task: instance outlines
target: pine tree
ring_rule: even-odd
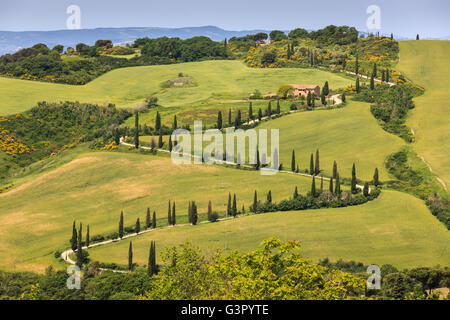
[[[119,223],[118,234],[120,239],[122,239],[124,235],[124,222],[123,211],[121,211],[121,213]]]
[[[85,240],[86,247],[89,247],[90,243],[90,234],[89,225],[87,225],[86,242]]]
[[[231,212],[233,217],[236,217],[237,213],[237,207],[236,196],[234,193],[233,198],[232,210]]]
[[[315,180],[315,176],[313,176],[311,188],[311,194],[312,196],[316,196],[316,191]]]
[[[156,222],[156,213],[154,210],[152,220],[152,228],[155,229],[157,225]]]
[[[139,234],[140,232],[141,227],[140,224],[140,220],[141,219],[137,218],[135,226],[135,230],[136,234]]]
[[[161,127],[161,118],[159,112],[160,111],[157,111],[155,123],[155,131],[158,132],[160,131]]]
[[[177,119],[176,115],[174,115],[173,126],[172,125],[173,130],[177,129],[178,125],[177,124]]]
[[[335,180],[337,176],[337,164],[335,160],[333,164],[332,176]]]
[[[171,208],[171,203],[169,199],[168,204],[168,226],[172,225],[172,221]]]
[[[75,251],[77,249],[77,245],[78,241],[77,240],[77,236],[76,223],[74,220],[73,224],[72,237],[70,241],[72,250]]]
[[[151,225],[151,221],[150,210],[151,209],[147,208],[146,218],[146,222],[145,227],[147,229],[149,229]]]
[[[135,147],[136,149],[139,148],[139,113],[140,112],[136,111],[135,116],[135,137],[134,141],[135,143]]]
[[[333,177],[330,178],[329,189],[330,193],[333,194],[334,192],[333,181]]]
[[[378,170],[376,167],[375,170],[373,178],[373,182],[376,187],[378,187],[379,183],[379,179]]]
[[[168,145],[169,148],[170,153],[171,152],[173,148],[171,134],[169,137],[169,147]]]
[[[267,195],[267,203],[271,204],[272,202],[272,196],[271,191],[270,189]]]
[[[357,189],[356,185],[357,183],[356,174],[356,170],[354,162],[353,164],[352,171],[351,188],[351,192],[353,193],[357,193]]]
[[[314,160],[313,155],[311,152],[310,163],[310,175],[314,175]]]
[[[296,185],[293,196],[294,200],[295,199],[299,196],[298,191],[298,189]]]
[[[369,186],[368,182],[365,182],[363,190],[363,194],[366,198],[367,197],[369,196]]]
[[[76,261],[76,265],[81,268],[83,264],[83,260],[82,245],[82,225],[80,222],[79,233],[78,231],[77,242]]]
[[[172,220],[171,218],[172,225],[176,225],[176,207],[175,202],[174,200],[172,207]]]
[[[330,95],[329,94],[329,86],[328,81],[326,81],[322,90],[323,94],[326,96]]]
[[[360,93],[360,84],[359,77],[357,77],[356,82],[356,92],[359,93]]]
[[[296,168],[295,159],[295,152],[296,151],[292,150],[292,156],[291,165],[291,169],[294,173]]]
[[[162,148],[164,143],[163,142],[162,133],[160,129],[158,143],[158,148]]]
[[[208,207],[207,216],[208,220],[210,220],[212,213],[212,204],[211,200],[209,200]]]
[[[217,127],[219,130],[222,129],[222,112],[220,111],[218,112]]]
[[[340,179],[339,174],[337,174],[336,181],[335,194],[338,196],[340,196],[341,192],[340,185]]]
[[[257,191],[255,189],[253,202],[251,210],[252,211],[255,213],[256,213],[258,205],[257,195]]]
[[[231,216],[231,205],[232,207],[231,202],[231,194],[229,193],[227,205],[227,216]]]
[[[248,117],[251,121],[252,120],[254,119],[252,106],[252,102],[250,100],[249,107],[248,115],[249,113]]]
[[[317,148],[316,152],[315,165],[315,170],[314,168],[315,175],[318,175],[320,172],[320,166],[319,155],[319,151]]]
[[[132,243],[130,240],[128,255],[128,270],[130,270],[130,272],[133,268],[133,256]]]

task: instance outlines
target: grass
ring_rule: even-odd
[[[401,139],[382,130],[370,112],[370,105],[362,102],[349,101],[346,107],[338,109],[296,113],[263,123],[259,128],[280,128],[280,160],[286,168],[290,168],[292,152],[294,148],[296,156],[296,162],[301,169],[309,168],[310,154],[319,149],[320,153],[320,161],[321,169],[330,176],[332,172],[333,160],[337,161],[340,176],[351,177],[351,167],[355,161],[358,178],[369,181],[373,178],[374,169],[378,167],[380,179],[388,179],[388,174],[384,167],[384,161],[387,156],[396,151],[404,144]]]
[[[16,188],[0,195],[0,218],[3,222],[0,227],[0,269],[30,269],[43,272],[55,250],[66,248],[69,244],[73,219],[90,227],[91,235],[109,233],[117,230],[120,211],[124,210],[126,226],[133,226],[138,217],[144,223],[147,206],[156,211],[159,226],[167,223],[167,204],[169,199],[176,202],[178,223],[187,222],[188,201],[195,200],[198,206],[200,217],[205,217],[208,201],[212,201],[213,209],[224,214],[229,192],[236,193],[238,209],[244,204],[247,211],[253,200],[253,191],[257,189],[260,199],[264,200],[268,191],[272,191],[274,201],[278,201],[292,196],[296,185],[302,194],[310,190],[311,180],[305,177],[282,174],[271,176],[261,176],[259,172],[204,165],[175,165],[167,155],[154,156],[128,152],[82,152],[77,149],[66,151],[52,159],[48,159],[35,165],[15,181]]]
[[[291,83],[304,83],[322,85],[328,80],[331,88],[342,88],[353,81],[340,75],[314,69],[269,69],[249,68],[239,61],[205,61],[170,65],[135,67],[114,70],[105,74],[85,85],[78,86],[37,82],[0,77],[0,115],[13,114],[27,110],[38,101],[76,100],[82,102],[90,102],[99,103],[110,102],[122,107],[131,107],[141,104],[145,97],[156,94],[162,107],[158,107],[161,113],[167,115],[168,121],[172,123],[173,114],[183,111],[195,109],[205,103],[212,104],[246,97],[257,88],[262,92],[275,92],[280,84]],[[160,86],[162,82],[175,78],[180,72],[193,78],[198,85],[194,87],[164,89]],[[154,121],[154,112],[150,112],[141,118],[141,123]],[[163,115],[163,122],[167,119]]]
[[[450,184],[450,159],[449,155],[450,143],[450,128],[448,124],[448,106],[450,103],[450,97],[448,90],[450,83],[448,75],[450,72],[450,61],[448,57],[450,50],[450,41],[400,41],[400,61],[398,65],[398,69],[405,73],[406,76],[414,82],[426,88],[424,95],[414,99],[416,107],[412,112],[406,124],[415,131],[416,141],[414,148],[419,155],[423,156],[430,165],[434,173],[438,176],[449,186]]]
[[[281,212],[247,216],[211,224],[160,229],[133,238],[134,261],[142,265],[147,263],[149,242],[155,239],[157,247],[158,263],[165,248],[182,243],[187,240],[204,248],[220,248],[226,251],[232,250],[247,251],[253,250],[263,239],[275,236],[283,240],[297,240],[301,242],[303,255],[315,261],[328,256],[333,262],[339,259],[360,261],[366,264],[392,264],[400,268],[423,266],[450,265],[450,235],[443,225],[430,214],[423,202],[409,195],[394,191],[384,191],[380,198],[362,206],[333,209],[325,209],[296,212]],[[120,242],[88,250],[92,259],[104,262],[127,263],[129,239]]]

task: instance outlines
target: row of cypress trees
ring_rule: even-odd
[[[151,276],[157,273],[156,256],[156,245],[155,241],[151,241],[150,244],[149,256],[148,260],[147,269],[147,273],[150,277]],[[128,257],[128,271],[132,271],[134,267],[133,258],[133,247],[132,242],[131,240],[129,244]]]

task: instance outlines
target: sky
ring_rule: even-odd
[[[66,13],[68,5],[78,5],[81,11],[81,28],[86,29],[102,27],[187,27],[213,25],[228,30],[272,29],[289,30],[298,27],[309,29],[317,29],[331,24],[355,26],[359,31],[368,31],[366,22],[369,17],[366,11],[371,4],[380,7],[380,33],[385,34],[393,33],[397,36],[412,37],[419,33],[422,38],[436,38],[450,35],[450,0],[339,0],[322,0],[318,1],[304,0],[176,0],[128,0],[124,1],[102,0],[0,0],[0,31],[34,31],[66,29],[66,21],[70,15]]]

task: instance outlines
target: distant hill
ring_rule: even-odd
[[[117,44],[123,44],[144,37],[155,38],[164,36],[173,37],[178,37],[184,39],[190,38],[196,36],[207,36],[213,40],[217,41],[236,36],[241,36],[263,32],[269,33],[271,31],[265,30],[254,30],[232,31],[224,30],[218,27],[212,26],[204,26],[200,27],[169,28],[147,27],[105,28],[70,30],[44,31],[26,31],[22,32],[0,31],[0,54],[11,53],[16,51],[22,48],[29,47],[37,43],[43,43],[50,47],[59,44],[72,47],[81,42],[92,46],[97,39],[108,39]]]

